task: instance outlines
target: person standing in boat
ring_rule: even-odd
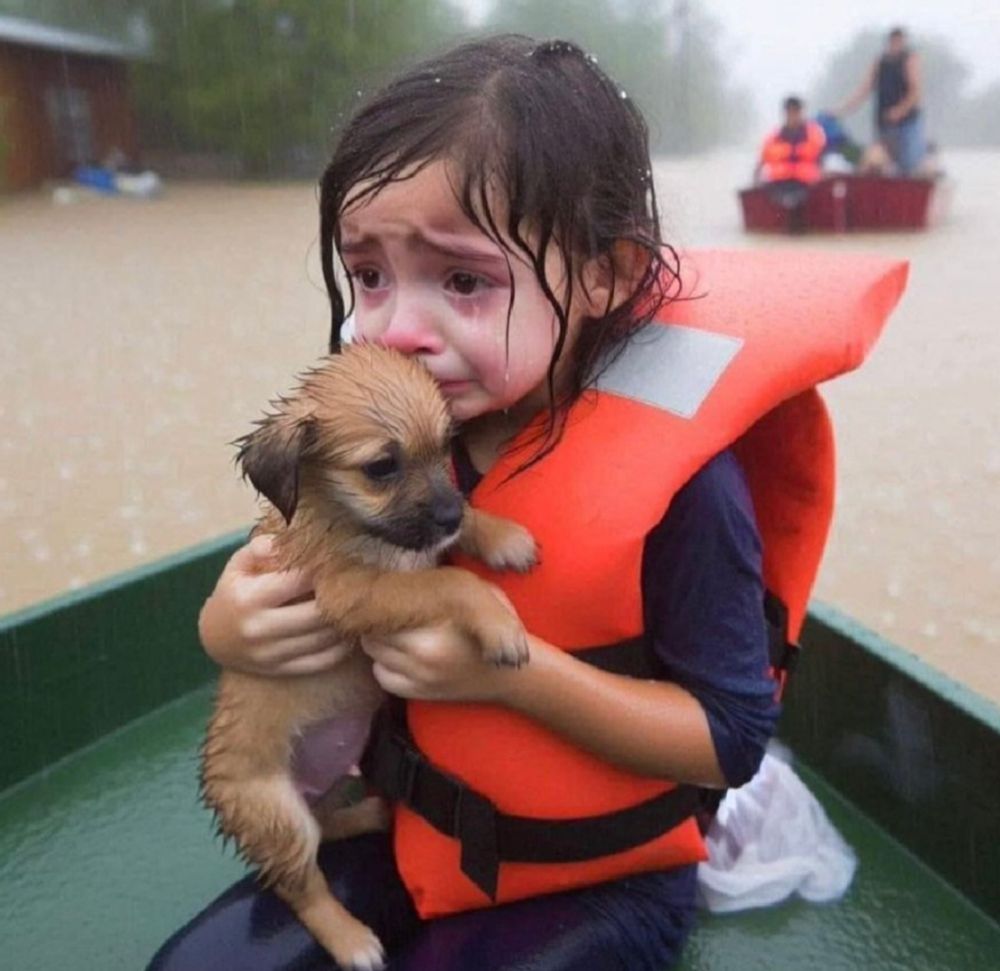
[[[900,175],[909,176],[917,172],[923,163],[927,150],[921,101],[922,95],[921,67],[919,57],[909,46],[905,29],[896,26],[889,32],[884,52],[871,66],[861,84],[839,107],[836,113],[841,116],[852,113],[874,92],[875,96],[875,126],[879,142],[891,159]]]

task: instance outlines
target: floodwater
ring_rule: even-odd
[[[174,185],[156,202],[87,197],[59,205],[43,193],[0,202],[0,527],[5,538],[0,566],[0,613],[5,613],[243,526],[256,514],[251,491],[238,480],[230,444],[324,347],[328,314],[317,259],[315,190],[307,184],[271,186]],[[751,154],[728,152],[656,166],[666,233],[679,246],[826,248],[893,255],[912,261],[910,289],[866,368],[828,387],[839,438],[839,497],[836,522],[816,594],[995,702],[1000,700],[1000,322],[994,295],[1000,268],[1000,152],[952,152],[945,160],[956,184],[950,218],[930,233],[800,239],[752,237],[742,234],[733,190],[750,175]]]

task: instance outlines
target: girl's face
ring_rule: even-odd
[[[505,408],[515,413],[512,417],[525,420],[548,403],[546,378],[558,331],[558,321],[531,268],[517,255],[505,259],[504,251],[465,217],[451,187],[445,163],[437,160],[408,180],[392,183],[355,208],[349,200],[341,219],[341,255],[353,282],[355,331],[360,339],[375,342],[417,356],[437,379],[455,418],[464,421]],[[562,293],[564,271],[561,259],[551,251],[545,271],[555,293]],[[571,320],[562,359],[566,358],[582,314],[578,311]]]

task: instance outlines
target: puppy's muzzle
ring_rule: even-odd
[[[450,487],[443,489],[436,489],[425,501],[415,505],[404,513],[378,523],[373,523],[370,528],[383,539],[402,548],[419,551],[434,549],[440,551],[457,538],[464,514],[464,500],[458,491]]]
[[[463,515],[463,501],[461,496],[453,491],[436,497],[431,502],[430,515],[431,520],[439,529],[443,537],[456,533],[461,524]]]

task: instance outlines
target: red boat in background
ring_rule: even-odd
[[[754,232],[832,232],[925,229],[937,220],[941,211],[943,188],[941,179],[892,177],[870,175],[838,174],[829,176],[793,195],[774,190],[778,187],[763,185],[743,190],[739,193],[745,229]]]

